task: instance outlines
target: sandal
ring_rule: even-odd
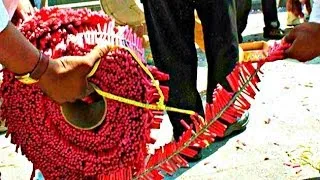
[[[237,120],[238,121],[234,123],[230,125],[229,125],[224,134],[224,137],[226,137],[236,132],[242,131],[246,129],[246,125],[248,124],[249,120],[249,115],[248,111],[244,111],[246,112]]]

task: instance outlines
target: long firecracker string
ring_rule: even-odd
[[[204,125],[200,131],[198,132],[193,134],[191,138],[184,143],[183,146],[178,149],[169,156],[166,158],[160,161],[155,165],[148,168],[143,172],[135,177],[134,178],[135,180],[141,178],[139,177],[144,177],[144,176],[161,167],[164,163],[173,158],[181,152],[186,148],[195,140],[202,134],[218,119],[222,116],[224,112],[226,112],[229,107],[233,104],[239,96],[246,88],[254,77],[260,72],[261,65],[258,65],[258,66],[254,73],[250,75],[250,77],[244,82],[240,88],[234,95],[231,99],[224,107],[224,108],[219,111],[215,117],[208,124]],[[284,55],[279,58],[277,58],[273,57],[274,53],[269,54],[269,58],[262,60],[266,62],[271,62],[275,60],[276,59],[284,59]],[[286,49],[290,47],[290,44],[281,42],[283,43],[281,43],[282,48],[276,52],[280,52],[283,53],[283,49]]]
[[[141,177],[160,167],[162,164],[171,159],[177,155],[181,152],[186,148],[195,140],[209,128],[216,120],[220,118],[225,111],[235,102],[238,97],[247,86],[250,82],[254,76],[256,76],[259,71],[259,67],[247,80],[243,85],[235,94],[223,109],[221,109],[219,113],[207,124],[203,126],[203,127],[200,131],[195,133],[192,137],[183,144],[183,146],[178,149],[169,156],[163,160],[159,162],[155,165],[145,170],[144,172],[133,178],[133,180],[137,180]]]

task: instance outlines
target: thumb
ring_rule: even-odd
[[[300,51],[299,45],[297,45],[297,41],[294,41],[292,45],[284,52],[286,57],[298,60],[298,61],[303,62],[307,61],[311,58],[308,58],[308,57],[304,55],[304,53]]]
[[[287,43],[293,43],[295,40],[297,36],[297,31],[295,28],[293,29],[284,37],[284,41]]]
[[[292,55],[294,51],[293,50],[293,45],[291,46],[287,49],[284,51],[284,53],[285,57],[292,58]]]
[[[111,47],[103,44],[100,44],[96,46],[95,45],[94,49],[90,50],[92,51],[86,55],[90,57],[89,60],[89,64],[94,65],[96,62],[98,60],[108,52],[110,48]]]
[[[294,41],[289,42],[292,43],[290,47],[284,51],[285,57],[292,58],[296,59],[298,54],[300,53],[297,51],[297,48],[296,41],[292,40]]]

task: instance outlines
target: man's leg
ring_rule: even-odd
[[[188,0],[144,0],[144,9],[150,42],[151,49],[155,64],[160,70],[169,74],[170,75],[170,79],[168,83],[170,89],[168,106],[171,106],[184,109],[193,110],[203,116],[204,114],[200,96],[196,88],[197,72],[197,56],[194,41],[194,4]],[[174,129],[174,136],[176,140],[179,138],[184,130],[183,126],[179,123],[182,118],[190,125],[191,121],[189,115],[185,115],[177,113],[169,112],[168,113]]]
[[[217,83],[221,84],[225,88],[229,91],[231,91],[229,84],[226,79],[226,77],[234,68],[238,60],[238,43],[237,24],[235,4],[234,0],[198,0],[197,9],[199,17],[202,22],[204,34],[206,52],[208,64],[208,75],[207,98],[207,103],[212,103],[212,95],[213,91],[216,87]],[[246,113],[236,121],[236,123],[231,124],[225,123],[229,126],[224,134],[224,137],[229,135],[234,132],[243,130],[248,122],[248,113]],[[220,121],[224,121],[221,118]]]
[[[219,83],[224,87],[230,90],[229,85],[226,80],[226,76],[232,71],[235,65],[238,60],[238,43],[237,24],[235,4],[234,0],[197,0],[197,9],[199,17],[202,23],[204,33],[205,47],[208,64],[208,75],[207,98],[207,102],[210,103],[212,102],[212,95],[213,91],[218,83]]]
[[[265,27],[264,28],[264,36],[265,38],[276,39],[280,39],[284,36],[284,32],[280,29],[279,30],[280,24],[280,23],[278,19],[277,11],[277,7],[276,0],[262,0],[262,9],[264,16]]]
[[[242,43],[243,39],[242,38],[242,33],[245,29],[247,25],[247,22],[250,11],[251,10],[252,0],[236,0],[237,22],[237,26],[239,43]]]

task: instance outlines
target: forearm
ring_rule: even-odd
[[[11,71],[17,74],[24,74],[32,71],[33,69],[36,65],[38,61],[39,56],[39,52],[10,22],[7,27],[0,33],[0,63],[10,70]]]

